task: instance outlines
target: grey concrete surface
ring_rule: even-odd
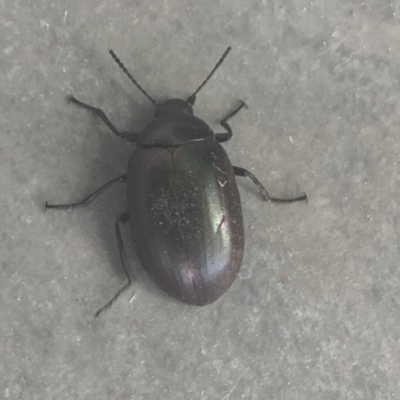
[[[71,0],[65,2],[0,0],[0,156],[1,174],[0,399],[42,400],[179,399],[379,400],[400,399],[400,335],[399,207],[400,48],[400,1],[298,0],[199,1],[177,0],[95,2]],[[195,112],[216,130],[218,121],[243,98],[250,107],[231,122],[235,135],[225,147],[233,163],[252,170],[274,195],[294,195],[304,190],[309,196],[308,204],[276,205],[262,202],[251,183],[241,178],[239,183],[245,219],[246,251],[241,274],[228,292],[214,304],[200,309],[184,305],[163,294],[145,275],[133,250],[129,256],[137,283],[97,321],[92,316],[124,283],[114,233],[114,217],[126,209],[125,189],[121,183],[88,208],[69,212],[44,212],[44,201],[75,201],[123,171],[133,147],[120,141],[97,118],[65,101],[70,94],[103,109],[121,130],[140,129],[152,118],[153,106],[125,77],[107,53],[112,47],[142,84],[156,99],[189,95],[205,77],[228,44],[234,49],[213,79],[198,96]],[[131,245],[129,231],[124,231],[124,240]]]

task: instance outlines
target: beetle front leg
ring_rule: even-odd
[[[118,182],[126,182],[126,174],[122,175],[113,179],[105,184],[89,195],[81,201],[76,203],[56,205],[57,204],[49,204],[46,200],[45,205],[45,209],[69,209],[83,207],[90,204],[94,199],[100,195],[107,189],[115,183]]]
[[[137,135],[136,133],[128,132],[122,132],[118,131],[105,114],[101,109],[91,106],[78,100],[72,96],[71,95],[68,102],[72,102],[77,105],[88,110],[98,116],[110,129],[114,134],[123,139],[132,142],[136,142]]]
[[[236,176],[249,177],[253,182],[259,191],[261,195],[265,201],[284,203],[288,203],[300,201],[307,201],[307,197],[304,192],[303,195],[293,198],[287,199],[271,197],[266,189],[256,177],[252,173],[245,169],[240,167],[233,166],[233,169]]]
[[[123,243],[120,226],[121,223],[125,223],[129,221],[129,215],[125,212],[116,218],[115,224],[115,228],[118,247],[121,259],[123,270],[127,279],[127,283],[113,296],[111,300],[98,310],[95,314],[96,319],[102,312],[110,307],[125,290],[129,288],[133,281],[129,273],[128,268],[127,257]]]
[[[221,142],[225,142],[231,139],[233,133],[231,128],[227,121],[233,117],[235,115],[244,107],[248,108],[248,107],[244,101],[241,101],[241,104],[233,111],[230,114],[220,121],[220,125],[227,130],[227,133],[219,133],[215,134],[216,140],[221,143]]]

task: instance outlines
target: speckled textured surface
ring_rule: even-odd
[[[1,168],[0,399],[58,400],[169,399],[383,400],[400,398],[400,334],[399,207],[400,3],[384,1],[261,0],[235,1],[160,1],[66,2],[0,0],[0,162]],[[228,292],[214,304],[200,309],[181,304],[160,292],[142,270],[134,252],[129,255],[137,282],[101,319],[93,320],[93,313],[109,299],[124,282],[114,235],[114,217],[126,208],[124,185],[113,188],[87,209],[65,212],[44,212],[44,200],[65,202],[77,200],[124,170],[132,147],[121,142],[95,117],[65,101],[69,94],[103,109],[120,129],[141,129],[152,116],[153,106],[126,79],[107,53],[112,47],[142,84],[157,99],[190,95],[229,44],[234,48],[225,63],[199,95],[194,112],[217,129],[217,121],[243,98],[251,107],[233,120],[234,137],[225,147],[234,164],[252,170],[274,195],[292,195],[304,190],[309,196],[309,204],[277,205],[262,202],[250,182],[240,179],[246,236],[246,253],[240,276]]]

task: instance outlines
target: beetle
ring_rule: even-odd
[[[158,286],[170,295],[185,303],[200,306],[213,303],[231,286],[241,266],[244,252],[244,232],[241,206],[236,176],[250,178],[265,201],[287,203],[308,200],[305,194],[292,198],[281,198],[271,197],[266,189],[252,173],[241,167],[233,166],[220,143],[228,141],[233,135],[228,121],[247,105],[243,101],[219,123],[227,132],[215,134],[204,121],[194,115],[193,108],[197,94],[213,75],[232,48],[228,47],[207,77],[198,88],[187,100],[174,98],[158,103],[152,98],[132,76],[114,52],[110,50],[111,56],[136,87],[156,106],[154,119],[139,133],[118,131],[102,110],[70,97],[71,102],[95,114],[110,128],[112,132],[126,141],[136,143],[136,148],[130,158],[126,172],[103,185],[80,202],[69,204],[45,204],[45,209],[70,209],[85,206],[116,182],[126,182],[128,211],[117,217],[115,223],[116,237],[123,268],[127,282],[110,301],[97,312],[96,316],[111,305],[125,289],[129,287],[132,281],[121,233],[121,223],[129,221],[138,256],[144,268]]]

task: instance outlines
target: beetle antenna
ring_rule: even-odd
[[[157,106],[156,102],[142,87],[133,77],[129,72],[122,62],[111,49],[109,52],[112,57],[123,71],[134,84],[153,104]]]
[[[225,51],[219,60],[210,73],[207,77],[201,84],[198,88],[187,100],[188,103],[192,106],[194,105],[196,98],[197,93],[200,91],[212,76],[222,63],[232,48],[229,46]]]

